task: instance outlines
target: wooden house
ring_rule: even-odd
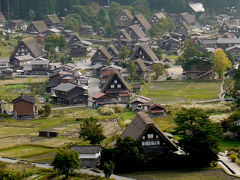
[[[70,48],[71,48],[74,43],[81,41],[81,39],[77,33],[73,33],[70,37],[70,39],[68,41],[67,47]]]
[[[75,145],[70,148],[70,149],[78,152],[79,154],[79,158],[81,161],[81,168],[95,168],[99,166],[100,164],[101,152],[100,154],[101,146],[79,146]]]
[[[50,15],[46,15],[45,22],[48,28],[55,28],[61,23],[60,20],[56,14],[52,14]]]
[[[240,30],[239,23],[228,21],[224,21],[218,32],[218,34],[223,35],[226,33],[230,33],[237,37],[240,37]]]
[[[217,48],[220,48],[224,50],[228,48],[236,45],[240,45],[240,38],[218,38],[216,44],[217,42]]]
[[[107,49],[108,52],[111,56],[116,58],[117,56],[118,58],[119,53],[120,52],[116,49],[114,45],[109,45]]]
[[[36,105],[36,100],[34,96],[21,95],[21,96],[17,98],[12,101],[13,105],[13,108],[14,118],[19,119],[31,119],[36,117],[37,106]]]
[[[177,15],[177,23],[183,23],[184,22],[189,26],[195,25],[196,21],[194,15],[192,15],[187,12],[183,13],[180,13],[178,17]]]
[[[128,102],[130,98],[131,94],[130,93],[130,88],[126,81],[123,78],[119,72],[116,71],[111,74],[111,75],[104,85],[102,86],[101,91],[110,97],[116,99],[121,105],[121,103],[124,104]]]
[[[70,53],[72,57],[84,57],[89,56],[90,52],[91,54],[92,48],[92,43],[87,41],[79,41],[73,44],[72,45],[70,49],[71,49]]]
[[[146,66],[149,66],[154,63],[158,61],[159,61],[159,60],[156,55],[155,55],[151,49],[148,45],[144,43],[145,44],[140,44],[136,51],[135,52],[132,58],[133,59],[137,59],[141,58]]]
[[[111,66],[102,67],[100,71],[100,86],[104,85],[112,74],[114,73],[112,72],[118,71],[121,75],[122,71],[122,67],[117,66],[113,65],[109,65]]]
[[[117,16],[114,22],[115,26],[117,30],[127,29],[131,24],[133,19],[134,18],[129,10],[125,9],[126,10],[121,10]]]
[[[104,46],[101,46],[101,48],[100,46],[92,57],[91,60],[92,65],[99,64],[105,65],[108,64],[108,61],[109,63],[112,57],[109,53]]]
[[[122,138],[129,137],[139,142],[143,148],[146,153],[166,153],[173,152],[171,153],[178,151],[178,147],[174,144],[174,142],[167,137],[164,132],[161,131],[156,125],[153,121],[153,120],[149,118],[147,114],[143,112],[138,112],[136,116],[123,132],[120,137]]]
[[[86,87],[84,86],[80,86],[76,84],[68,83],[62,83],[60,84],[54,88],[54,95],[52,95],[53,100],[57,103],[64,104],[69,104],[67,105],[73,104],[86,103],[88,98],[88,92]]]
[[[151,118],[154,117],[159,117],[164,116],[166,111],[164,106],[159,104],[152,104],[149,108],[149,115]]]
[[[66,38],[67,40],[71,39],[69,38],[75,33],[71,30],[63,30],[62,33],[65,39]]]
[[[20,31],[28,29],[27,28],[27,27],[26,23],[22,20],[13,20],[8,23],[8,28],[15,31]]]
[[[136,41],[142,38],[145,38],[146,36],[146,35],[138,25],[132,25],[128,28],[127,32],[133,41]]]
[[[50,61],[46,59],[42,58],[36,58],[29,63],[30,64],[25,64],[23,70],[25,74],[40,75],[48,75],[50,72]]]
[[[201,43],[202,48],[209,49],[216,49],[217,47],[217,40],[215,39],[203,39]]]
[[[27,29],[27,32],[31,34],[43,34],[47,33],[48,29],[48,28],[45,23],[44,21],[33,21],[29,26]]]
[[[234,46],[224,49],[231,54],[235,59],[235,60],[240,61],[240,45],[234,45]]]
[[[150,99],[146,97],[142,96],[139,96],[139,97],[132,99],[130,103],[130,108],[131,106],[132,111],[140,111],[149,112],[149,108],[151,104],[152,104]]]
[[[114,40],[114,45],[116,48],[116,49],[120,50],[122,46],[126,46],[131,47],[133,46],[133,41],[129,34],[128,34],[126,30],[120,30],[117,36],[117,40],[115,42]]]
[[[4,16],[0,10],[0,26],[4,26],[6,22],[6,20]]]
[[[187,79],[213,79],[214,75],[214,71],[213,64],[210,60],[200,59],[198,59],[196,63],[195,61],[188,65],[189,66],[185,68],[183,73],[185,74]]]
[[[176,27],[174,31],[176,33],[184,35],[185,39],[190,33],[189,27],[184,21],[183,23],[179,23]]]
[[[135,15],[133,19],[131,24],[134,25],[138,25],[143,32],[145,33],[151,29],[152,28],[150,24],[146,19],[143,14],[138,14],[136,15]]]
[[[172,38],[168,38],[170,39],[163,40],[161,43],[161,49],[166,53],[174,54],[178,55],[180,51],[180,45],[181,45],[179,40]]]
[[[43,56],[43,51],[39,44],[38,43],[34,38],[30,37],[22,40],[18,43],[18,45],[13,52],[10,57],[10,64],[15,68],[13,69],[17,69],[24,66],[24,65],[29,63],[35,58],[37,58]]]
[[[144,63],[142,59],[140,58],[138,58],[138,59],[134,61],[137,66],[137,74],[138,74],[140,78],[144,79],[146,75],[147,69],[147,68]]]
[[[88,99],[88,107],[95,109],[97,109],[102,106],[109,105],[118,104],[117,98],[116,100],[115,98],[110,96],[107,94],[102,92],[98,92]]]
[[[153,17],[152,18],[151,23],[154,24],[158,23],[160,19],[164,19],[165,18],[166,20],[166,17],[164,13],[162,12],[157,12],[159,13],[154,13]]]
[[[94,33],[93,28],[94,27],[88,26],[82,26],[79,30],[79,34],[82,36],[93,36]]]
[[[99,36],[105,36],[106,32],[104,28],[102,27],[101,27],[97,29],[96,34]]]

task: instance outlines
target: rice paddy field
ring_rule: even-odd
[[[197,80],[199,81],[194,81],[190,80],[192,81],[157,81],[151,82],[146,84],[143,91],[142,90],[142,95],[143,95],[152,99],[152,101],[156,103],[167,104],[184,103],[188,103],[194,101],[200,101],[217,99],[220,91],[221,81],[205,81]]]

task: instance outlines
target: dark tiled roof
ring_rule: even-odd
[[[103,92],[107,89],[111,82],[115,75],[116,76],[117,76],[122,83],[129,92],[130,90],[130,88],[126,81],[125,81],[118,71],[114,71],[108,79],[106,83],[103,85],[102,90]]]
[[[75,88],[77,86],[75,84],[69,83],[62,83],[60,84],[54,88],[54,90],[66,92],[68,92]]]
[[[146,32],[147,31],[151,29],[151,25],[150,24],[143,15],[144,14],[139,14],[135,15],[135,17],[138,21],[144,28],[145,30],[146,28]]]
[[[240,44],[240,38],[221,38],[217,39],[217,44],[229,44],[227,43],[236,44]]]
[[[55,14],[51,14],[53,15],[48,15],[46,16],[50,21],[52,24],[59,24],[60,22],[60,21],[57,15]]]
[[[80,154],[95,154],[100,152],[101,146],[73,146],[69,149],[76,151]]]
[[[32,53],[34,57],[38,57],[43,55],[43,51],[41,47],[40,47],[35,39],[31,37],[27,38],[26,38],[20,41],[22,42],[27,46]]]
[[[20,101],[24,101],[28,102],[32,104],[35,104],[36,102],[36,100],[34,96],[28,96],[24,94],[23,95],[13,100],[12,101],[13,105],[14,104]]]
[[[33,21],[32,23],[33,25],[39,33],[43,33],[48,31],[48,27],[46,25],[44,21]]]

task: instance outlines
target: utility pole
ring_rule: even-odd
[[[9,19],[9,0],[7,0],[7,4],[8,12],[7,11],[8,15],[8,21]]]

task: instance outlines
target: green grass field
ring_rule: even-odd
[[[164,104],[179,103],[184,103],[193,101],[217,99],[220,88],[221,82],[219,81],[159,81],[157,82],[153,82],[146,84],[143,91],[142,90],[142,95],[151,98],[153,102],[156,102]]]
[[[230,176],[229,176],[222,171],[224,170],[216,169],[200,170],[202,169],[198,170],[186,170],[182,171],[178,170],[174,171],[160,171],[152,172],[134,173],[125,175],[125,176],[133,178],[140,180],[229,180],[234,179]]]

